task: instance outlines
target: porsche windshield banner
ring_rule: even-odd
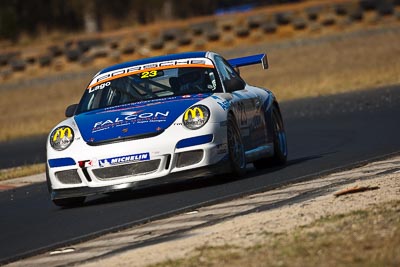
[[[124,68],[115,70],[95,76],[88,86],[88,89],[91,90],[91,88],[102,83],[118,78],[144,72],[151,74],[151,71],[181,67],[202,67],[213,68],[214,66],[211,60],[206,58],[189,58],[189,59],[165,61],[147,64],[141,65],[131,66]]]

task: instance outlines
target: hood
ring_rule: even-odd
[[[198,94],[196,95],[189,95],[172,97],[139,102],[113,107],[92,111],[77,115],[74,118],[84,141],[90,144],[95,144],[127,138],[137,138],[157,135],[161,133],[167,128],[189,107],[211,95],[212,94]]]

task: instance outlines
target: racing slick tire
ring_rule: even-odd
[[[287,160],[287,147],[286,134],[281,114],[278,107],[275,104],[272,109],[271,116],[273,127],[273,133],[274,153],[273,157],[268,157],[257,160],[253,162],[255,169],[262,169],[273,166],[277,166],[285,164]]]
[[[229,155],[229,159],[232,173],[235,177],[239,177],[244,175],[246,171],[246,161],[244,147],[240,131],[235,118],[232,114],[228,114],[227,133],[228,147]]]

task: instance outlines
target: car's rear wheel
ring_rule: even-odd
[[[240,130],[235,119],[233,115],[229,114],[228,116],[227,133],[228,145],[229,157],[231,168],[232,174],[237,177],[243,176],[246,171],[246,161],[244,147],[243,142],[241,136]]]
[[[63,207],[74,207],[79,206],[83,204],[86,198],[87,197],[73,197],[73,198],[55,199],[53,199],[53,203],[58,206]]]
[[[271,118],[273,127],[273,133],[274,153],[273,157],[269,158],[268,157],[257,160],[253,163],[257,169],[261,169],[273,166],[276,166],[285,164],[287,160],[287,153],[288,155],[287,147],[286,134],[281,114],[279,110],[276,106],[272,106],[272,114]]]

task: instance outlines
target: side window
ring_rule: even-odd
[[[226,90],[230,90],[227,88],[230,88],[233,81],[237,82],[234,84],[239,84],[241,83],[244,87],[244,82],[233,68],[222,58],[218,56],[215,57],[215,62],[223,83]]]

